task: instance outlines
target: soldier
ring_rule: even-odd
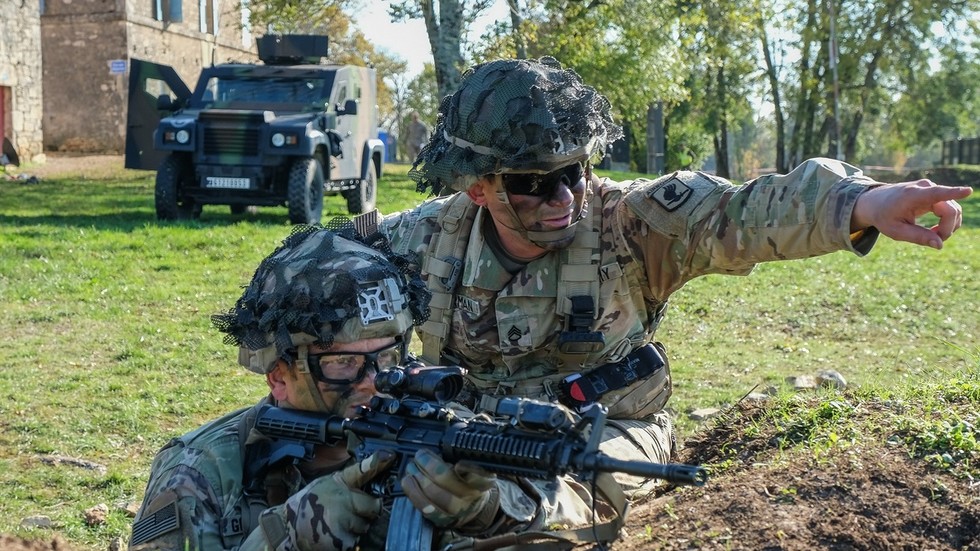
[[[413,323],[426,319],[429,295],[419,277],[405,268],[406,263],[353,240],[353,234],[308,227],[298,229],[260,264],[245,292],[229,312],[211,317],[215,326],[226,334],[225,342],[240,346],[239,363],[266,378],[271,393],[257,405],[230,413],[168,443],[156,456],[142,504],[134,523],[129,547],[134,550],[252,550],[275,549],[318,550],[383,549],[388,520],[380,499],[363,491],[363,486],[389,469],[395,454],[383,450],[359,462],[352,462],[345,443],[318,447],[313,458],[296,464],[272,462],[268,439],[254,425],[261,406],[269,405],[351,417],[375,395],[375,373],[401,363]],[[545,481],[504,480],[462,464],[452,466],[430,451],[419,451],[400,483],[412,503],[438,528],[445,543],[462,536],[486,536],[558,525],[590,525],[593,495],[574,479]],[[611,540],[619,530],[625,501],[614,495],[612,502],[597,501],[596,513],[599,520],[620,519],[600,537]],[[564,541],[591,538],[591,525],[579,532],[541,536]],[[619,490],[614,482],[599,491]]]
[[[429,129],[427,125],[421,121],[418,112],[412,111],[410,118],[411,120],[407,127],[405,139],[406,141],[406,150],[409,162],[414,162],[421,149],[429,139]]]
[[[851,165],[828,159],[809,159],[787,175],[767,175],[741,186],[700,172],[678,172],[656,179],[615,182],[592,175],[592,163],[622,132],[612,119],[608,100],[551,57],[538,60],[497,60],[468,69],[457,91],[442,100],[435,132],[409,171],[419,190],[437,194],[449,188],[457,193],[432,199],[414,209],[385,217],[382,223],[396,251],[414,255],[433,294],[430,320],[415,328],[423,343],[422,360],[467,367],[472,406],[489,411],[502,394],[558,401],[579,410],[601,402],[613,420],[603,447],[610,455],[663,462],[670,457],[674,439],[671,421],[662,409],[672,389],[665,349],[653,340],[671,295],[692,279],[709,273],[747,275],[757,263],[814,256],[840,250],[867,255],[879,234],[938,249],[961,224],[962,212],[956,201],[970,195],[970,187],[941,187],[928,180],[895,184],[876,183]],[[929,211],[939,216],[938,226],[918,227],[914,218]],[[641,481],[620,479],[631,490],[641,489]]]

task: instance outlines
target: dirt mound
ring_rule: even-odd
[[[688,442],[679,460],[686,462],[721,465],[724,472],[711,478],[703,488],[678,488],[633,507],[627,525],[628,535],[613,546],[613,551],[719,549],[810,550],[816,548],[843,550],[980,550],[980,486],[976,481],[964,480],[932,468],[922,460],[910,458],[907,448],[885,444],[859,447],[835,446],[824,452],[812,450],[780,450],[780,438],[759,419],[762,410],[748,406],[735,421],[724,423]]]
[[[5,535],[0,535],[0,548],[4,551],[74,551],[59,537],[55,537],[51,539],[39,540],[33,541],[13,536]]]

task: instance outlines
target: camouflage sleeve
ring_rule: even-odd
[[[129,544],[131,551],[155,551],[216,550],[227,549],[220,535],[220,509],[217,496],[208,480],[199,472],[184,465],[179,465],[155,483],[151,480],[143,504],[134,521],[131,538]]]
[[[804,258],[846,249],[860,255],[867,254],[878,233],[872,229],[851,240],[850,219],[858,195],[876,183],[851,165],[830,159],[819,158],[806,161],[786,175],[766,175],[740,186],[703,173],[681,171],[653,181],[637,180],[630,186],[617,210],[619,225],[636,255],[644,260],[652,289],[658,297],[665,298],[691,278],[708,274],[747,274],[760,262]]]
[[[438,208],[442,201],[427,201],[418,207],[383,217],[380,225],[380,229],[390,241],[393,252],[403,255],[407,255],[420,264],[431,238],[436,231]]]

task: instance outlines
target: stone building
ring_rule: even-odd
[[[24,160],[49,151],[95,152],[124,152],[125,145],[129,60],[135,58],[170,65],[190,87],[203,66],[230,61],[256,62],[254,41],[248,25],[247,0],[1,0],[0,7],[0,117],[2,135],[8,136]]]
[[[21,162],[41,160],[43,155],[43,137],[41,125],[43,99],[40,13],[39,0],[0,1],[0,145],[7,141],[18,154]]]

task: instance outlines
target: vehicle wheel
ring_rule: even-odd
[[[324,187],[324,175],[322,167],[316,159],[310,158],[296,160],[290,170],[287,194],[287,200],[289,219],[292,224],[319,224],[322,215]]]
[[[170,154],[163,161],[157,171],[155,187],[155,203],[157,218],[161,220],[197,219],[202,211],[202,205],[197,205],[194,200],[182,196],[182,189],[191,184],[192,169],[190,165],[180,158]]]
[[[361,180],[358,190],[351,190],[345,193],[349,213],[354,214],[359,214],[373,210],[375,209],[377,194],[377,177],[373,161],[369,166],[367,173],[366,178]]]

